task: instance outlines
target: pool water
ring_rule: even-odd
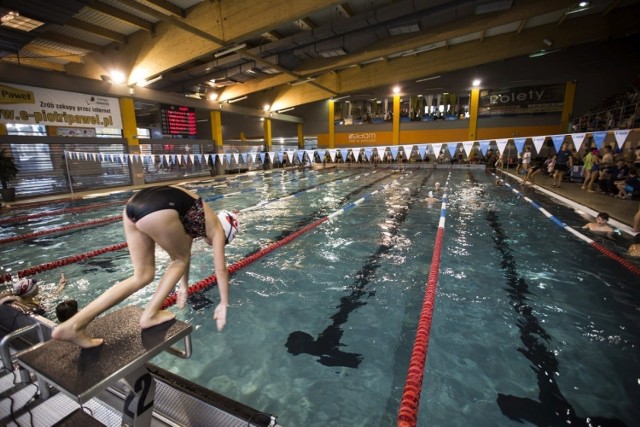
[[[438,288],[418,418],[418,426],[594,425],[638,425],[640,394],[640,299],[637,276],[561,229],[505,187],[497,187],[493,178],[480,169],[399,171],[346,169],[268,174],[235,179],[222,188],[209,182],[197,186],[204,198],[215,194],[224,196],[209,203],[215,209],[240,210],[241,233],[226,250],[229,264],[378,189],[370,198],[238,271],[232,276],[227,327],[217,333],[212,317],[218,295],[215,287],[194,296],[178,317],[194,325],[192,358],[183,360],[162,354],[153,363],[226,396],[275,415],[282,426],[394,426],[425,291],[440,214],[440,203],[428,204],[423,201],[436,182],[448,183],[448,202]],[[84,305],[108,287],[132,273],[126,249],[39,274],[49,316],[58,301],[72,296]],[[124,241],[121,223],[0,246],[2,269],[10,272]],[[122,213],[120,205],[99,210],[40,219],[0,228],[0,238]],[[194,283],[212,274],[211,252],[202,241],[195,241],[190,281]],[[572,227],[579,228],[585,220],[568,207],[555,204],[541,194],[529,193],[540,205]],[[155,288],[149,285],[122,304],[144,305]],[[71,279],[61,295],[52,296],[60,271]],[[610,249],[621,254],[629,242],[619,237],[617,242],[603,242]],[[168,261],[166,255],[158,249],[159,272]]]

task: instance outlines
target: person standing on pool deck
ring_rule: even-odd
[[[141,328],[146,329],[174,319],[175,314],[161,308],[164,301],[178,283],[177,302],[178,308],[184,308],[188,295],[188,281],[192,241],[200,236],[213,248],[213,258],[220,297],[220,301],[213,314],[219,331],[225,326],[228,301],[228,273],[225,257],[225,245],[234,238],[239,224],[234,214],[222,210],[217,214],[197,196],[181,188],[170,186],[147,187],[138,192],[127,202],[123,214],[123,225],[133,268],[133,276],[111,287],[68,320],[53,329],[52,338],[72,342],[85,349],[103,344],[103,339],[90,337],[86,332],[86,327],[94,318],[152,282],[156,274],[155,255],[155,244],[159,245],[170,256],[171,262],[160,279],[156,290],[139,319]]]
[[[562,182],[564,176],[566,172],[570,171],[573,165],[573,159],[572,152],[568,148],[568,143],[564,142],[561,147],[561,148],[556,155],[556,159],[554,172],[553,177],[553,183],[552,187],[559,188]]]

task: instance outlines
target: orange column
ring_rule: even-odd
[[[468,139],[469,141],[477,139],[477,124],[478,120],[479,98],[479,88],[475,88],[471,90],[469,110],[469,118]]]
[[[335,148],[335,102],[332,100],[328,100],[328,110],[329,108],[328,114],[329,144],[329,148]]]
[[[393,98],[393,111],[392,134],[392,145],[399,145],[400,121],[400,95],[396,94]]]
[[[123,126],[123,137],[127,140],[129,154],[140,154],[140,150],[137,129],[137,123],[135,115],[134,101],[133,98],[125,97],[127,98],[120,98],[119,101]],[[145,183],[143,166],[141,162],[135,162],[130,160],[129,164],[130,166],[132,182],[133,185],[141,185]]]

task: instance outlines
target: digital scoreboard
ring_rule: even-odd
[[[162,134],[171,135],[197,135],[196,124],[196,116],[195,109],[189,107],[170,105],[161,105],[160,109]]]

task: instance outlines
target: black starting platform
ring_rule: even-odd
[[[83,404],[108,387],[123,379],[128,385],[129,393],[124,402],[123,415],[123,425],[136,426],[150,426],[155,392],[155,383],[145,366],[147,361],[163,351],[168,351],[182,358],[190,357],[191,351],[190,335],[192,331],[192,326],[176,319],[151,328],[142,330],[139,325],[139,320],[143,310],[137,307],[127,307],[95,319],[87,328],[87,333],[91,336],[105,339],[101,346],[88,349],[81,349],[73,343],[51,340],[19,355],[18,362],[37,376],[79,403]],[[172,345],[184,339],[184,349],[180,350]]]

